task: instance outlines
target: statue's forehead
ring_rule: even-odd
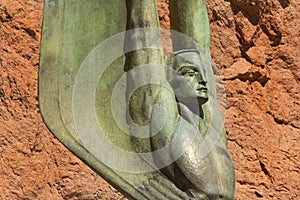
[[[195,63],[200,61],[201,60],[200,53],[195,51],[189,52],[191,51],[186,51],[188,52],[182,52],[174,55],[174,57],[176,61],[185,61],[191,63]]]
[[[177,54],[174,55],[174,66],[178,71],[181,68],[185,66],[193,66],[197,69],[200,70],[200,68],[203,68],[202,60],[199,52],[193,51],[191,52],[184,52]]]

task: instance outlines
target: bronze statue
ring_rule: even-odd
[[[155,0],[143,1],[134,0],[118,1],[93,0],[87,1],[45,1],[45,8],[39,79],[39,93],[41,112],[48,127],[66,146],[130,199],[233,199],[234,191],[234,173],[232,163],[227,150],[226,134],[217,104],[215,84],[210,61],[209,42],[209,24],[204,0],[190,0],[180,1],[170,0],[171,22],[173,46],[174,52],[165,57],[161,43],[158,17]]]

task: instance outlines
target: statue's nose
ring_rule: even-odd
[[[201,70],[198,74],[197,78],[198,84],[200,84],[206,86],[207,84],[207,82],[204,74],[202,72],[201,74]]]
[[[205,86],[207,85],[207,82],[203,80],[199,80],[201,81],[198,81],[198,84]]]
[[[199,79],[202,79],[198,82],[201,84],[206,85],[207,83],[206,74],[202,66],[201,68],[200,66],[199,71],[199,75],[198,73]]]

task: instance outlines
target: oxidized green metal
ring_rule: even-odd
[[[234,189],[234,172],[227,150],[226,136],[222,119],[217,106],[215,83],[210,61],[209,42],[209,24],[204,0],[170,1],[172,28],[183,34],[172,34],[174,52],[166,58],[161,44],[156,4],[154,0],[144,1],[131,0],[121,1],[93,0],[84,1],[74,0],[45,0],[39,76],[39,100],[41,113],[46,124],[53,134],[69,149],[115,187],[130,199],[233,199]],[[139,132],[145,133],[144,137],[138,137]],[[101,131],[93,124],[99,124]],[[119,55],[114,59],[109,55]],[[97,144],[97,139],[105,142]],[[106,148],[106,140],[110,144]]]

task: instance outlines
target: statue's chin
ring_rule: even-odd
[[[206,103],[209,99],[207,96],[203,96],[189,97],[179,97],[179,99],[177,95],[177,100],[182,103],[188,106],[188,105],[195,104],[199,105],[200,106]]]
[[[198,97],[197,99],[199,104],[201,105],[205,104],[208,100],[208,97]]]

